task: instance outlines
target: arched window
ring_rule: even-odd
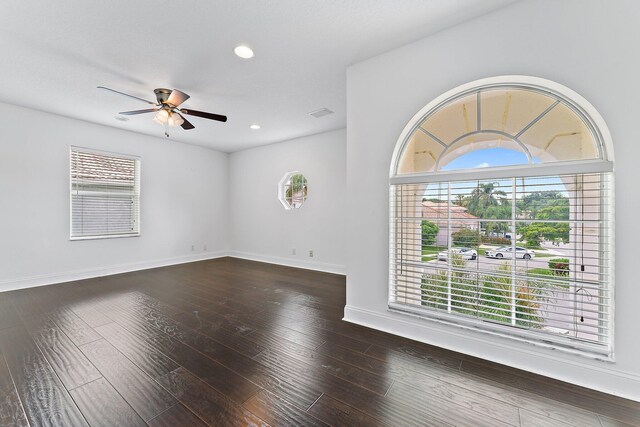
[[[569,89],[549,81],[532,77],[516,76],[480,80],[452,90],[434,100],[414,116],[400,135],[391,165],[390,192],[390,279],[389,308],[439,321],[600,358],[612,358],[613,352],[613,245],[613,163],[610,136],[602,118],[588,102]]]

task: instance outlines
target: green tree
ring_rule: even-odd
[[[533,192],[524,196],[518,203],[517,207],[521,215],[531,219],[536,219],[550,221],[560,221],[556,222],[540,223],[534,222],[524,226],[519,229],[519,233],[526,242],[526,247],[539,247],[543,239],[549,241],[556,243],[569,243],[570,239],[570,228],[568,223],[562,221],[569,221],[570,213],[570,209],[569,198],[557,191],[548,191],[544,192]]]
[[[544,219],[569,220],[569,199],[557,191],[536,191],[525,195],[517,202],[517,208],[520,214],[530,219]]]
[[[467,200],[465,200],[466,206],[470,214],[479,217],[486,217],[486,212],[489,207],[502,205],[506,200],[507,195],[504,191],[497,189],[497,183],[479,183],[477,187],[473,190]]]
[[[290,198],[295,195],[303,195],[305,198],[307,195],[307,182],[305,177],[301,174],[294,174],[290,179],[289,184],[286,190],[286,197]]]
[[[421,224],[422,238],[422,245],[424,246],[428,245],[432,245],[436,242],[436,237],[439,231],[438,225],[430,221],[423,220]]]
[[[455,196],[455,200],[454,204],[465,207],[467,206],[467,198],[465,195],[461,194],[456,194]]]
[[[570,231],[569,224],[565,222],[553,223],[548,223],[534,222],[520,228],[519,231],[523,239],[527,242],[525,246],[533,248],[539,247],[543,239],[549,241],[556,243],[569,243]]]

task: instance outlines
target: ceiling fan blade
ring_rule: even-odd
[[[181,109],[180,112],[184,114],[200,117],[212,120],[214,120],[222,122],[226,122],[227,121],[227,117],[223,115],[221,115],[210,113],[195,110],[185,109]]]
[[[175,113],[173,114],[177,114],[183,119],[183,123],[180,126],[185,130],[190,130],[195,128],[195,126],[187,120],[180,114],[179,113]]]
[[[179,106],[181,104],[185,101],[191,97],[187,94],[176,89],[174,89],[171,93],[169,97],[166,102],[171,105],[175,107]]]
[[[147,100],[131,95],[121,92],[105,87],[99,86],[96,88],[112,92],[118,94],[144,102],[153,105],[158,105],[155,103]]]
[[[118,114],[125,115],[134,115],[146,113],[154,112],[158,111],[157,107],[156,109],[150,109],[136,110],[123,112],[119,112]]]

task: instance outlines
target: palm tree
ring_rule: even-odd
[[[479,217],[483,217],[489,207],[502,205],[506,199],[507,195],[503,190],[496,189],[497,183],[478,183],[478,185],[471,193],[467,202],[467,206],[470,213]]]
[[[465,195],[461,194],[456,194],[455,199],[455,204],[459,206],[466,206],[467,202],[467,199]]]

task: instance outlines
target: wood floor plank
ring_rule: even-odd
[[[459,425],[464,421],[460,418],[471,421],[468,425],[506,425],[518,426],[520,422],[518,408],[467,390],[458,388],[444,383],[432,388],[427,388],[428,392],[396,382],[392,386],[387,395],[388,399],[404,402],[411,402],[422,407],[437,417],[441,417],[447,413],[451,414],[446,420],[455,420],[454,424]]]
[[[566,389],[547,385],[553,383],[541,377],[520,376],[513,368],[500,367],[496,364],[491,365],[470,360],[465,360],[461,367],[462,371],[478,376],[491,379],[512,387],[549,397],[564,403],[576,406],[583,409],[590,410],[617,420],[633,424],[640,425],[640,406],[630,407],[619,403],[620,399],[612,396],[608,397],[601,394],[595,397],[589,392],[582,393],[570,393],[571,386]]]
[[[93,308],[89,302],[82,302],[74,304],[70,307],[72,311],[88,325],[93,328],[112,322],[112,320],[103,314]]]
[[[568,425],[553,419],[521,409],[520,411],[521,427],[564,427]]]
[[[110,427],[115,425],[124,426],[146,426],[147,424],[140,417],[122,397],[103,377],[94,381],[71,390],[70,393],[76,403],[92,427]]]
[[[178,364],[168,357],[154,348],[119,324],[113,322],[96,328],[96,331],[118,350],[148,375],[154,379],[164,375],[178,368]]]
[[[20,320],[18,314],[15,309],[15,306],[12,299],[8,294],[4,295],[0,294],[0,330],[15,327],[20,325]]]
[[[278,397],[270,392],[263,390],[255,395],[242,405],[272,426],[288,426],[313,427],[328,426],[325,423],[310,415],[306,412],[296,407],[287,401]]]
[[[264,388],[281,397],[287,399],[299,408],[305,409],[320,396],[320,392],[302,383],[294,376],[287,374],[276,375],[267,368],[248,357],[216,342],[200,334],[189,333],[185,330],[175,329],[176,324],[160,322],[155,316],[150,318],[136,317],[132,313],[112,305],[108,309],[117,314],[118,322],[124,324],[128,329],[137,333],[141,339],[152,337],[150,343],[166,354],[176,354],[171,348],[177,344],[171,342],[171,338],[178,337],[180,342],[199,351],[208,357],[241,374],[248,380],[259,387]],[[259,391],[243,385],[242,394],[247,398]],[[211,384],[214,388],[220,389],[220,377],[214,375]],[[170,339],[153,333],[149,328],[155,329],[159,332],[171,334]],[[241,386],[243,381],[235,380],[222,385]],[[235,400],[243,401],[241,397]]]
[[[153,418],[172,406],[176,403],[174,398],[104,339],[83,345],[80,347],[83,352],[102,374],[125,399],[134,410],[146,421]]]
[[[269,425],[246,409],[232,401],[203,382],[183,368],[180,368],[158,379],[181,403],[212,426],[267,426]]]
[[[57,328],[50,328],[36,331],[31,334],[34,340],[62,382],[68,390],[72,389],[95,380],[101,377],[100,373],[79,349],[62,331]]]
[[[203,317],[198,314],[188,313],[182,313],[171,318],[180,324],[205,335],[239,352],[252,357],[265,349],[262,346],[249,339],[245,339],[243,335],[239,335],[235,332],[232,332],[222,327],[223,321],[212,322]]]
[[[272,354],[287,355],[299,360],[316,369],[326,371],[327,373],[350,382],[379,394],[384,395],[392,384],[392,381],[381,376],[364,370],[352,365],[340,361],[324,354],[304,349],[297,352],[283,352],[279,350],[274,350],[268,349],[259,355],[255,360],[262,360]]]
[[[309,413],[330,425],[341,426],[391,426],[391,424],[385,424],[356,409],[334,399],[324,394],[309,410]]]
[[[259,391],[260,387],[223,365],[208,357],[193,346],[189,346],[170,336],[157,333],[149,334],[145,329],[138,327],[138,320],[125,312],[121,312],[118,322],[141,340],[161,353],[169,356],[177,364],[183,366],[213,387],[229,396],[236,402],[241,403]],[[204,342],[203,346],[210,345],[217,349],[220,344],[210,342],[202,335],[193,336],[193,341]],[[188,336],[187,331],[182,331],[180,336]]]
[[[166,411],[149,421],[148,424],[151,427],[177,427],[181,426],[198,427],[203,427],[207,425],[204,421],[199,418],[191,411],[181,404],[177,404]]]
[[[23,403],[26,416],[30,424],[36,426],[80,426],[87,425],[86,421],[47,361],[26,331],[19,328],[0,330],[0,350],[3,354],[20,398]]]
[[[74,344],[78,346],[95,341],[101,338],[99,334],[77,316],[72,310],[67,307],[62,307],[50,315],[51,319],[60,330],[64,332]]]
[[[29,425],[21,402],[1,351],[0,353],[0,426],[22,427]]]
[[[442,383],[462,388],[477,394],[501,401],[577,427],[600,427],[600,421],[595,413],[510,387],[506,387],[498,383],[454,370],[440,364],[431,364],[425,363],[408,355],[389,350],[384,351],[386,361],[377,359],[365,354],[361,354],[326,342],[318,351],[359,367],[374,373],[384,372],[389,378],[422,390],[427,390],[441,387]]]
[[[275,353],[265,352],[255,357],[269,367],[272,371],[293,374],[300,381],[312,387],[322,390],[327,395],[362,411],[383,423],[398,426],[413,426],[426,424],[429,425],[446,425],[443,418],[437,418],[414,406],[409,407],[400,402],[393,402],[386,397],[306,364],[292,357]]]
[[[630,427],[633,425],[631,424],[626,423],[604,416],[600,416],[600,419],[602,427]]]

